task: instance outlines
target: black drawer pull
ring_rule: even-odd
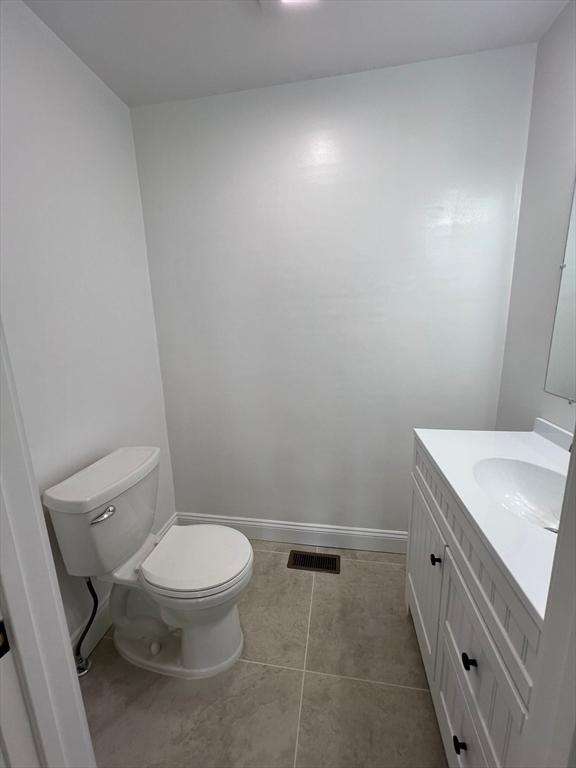
[[[430,559],[432,566],[434,566],[438,563],[439,563],[443,562],[441,558],[434,555],[435,554],[430,554]]]
[[[465,651],[461,655],[463,666],[466,671],[470,671],[471,667],[478,667],[478,663],[476,659],[469,657]]]
[[[467,744],[464,742],[459,741],[458,737],[455,734],[453,737],[453,744],[456,755],[460,755],[461,751],[466,751],[467,749]]]

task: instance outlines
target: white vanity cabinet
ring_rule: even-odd
[[[406,600],[413,619],[448,759],[450,766],[514,766],[529,709],[542,625],[531,606],[526,604],[459,501],[437,465],[416,436],[406,583]]]

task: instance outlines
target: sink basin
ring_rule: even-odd
[[[474,475],[477,482],[492,500],[508,511],[536,525],[557,532],[559,523],[566,479],[564,475],[533,463],[507,458],[489,458],[478,461],[474,466]]]

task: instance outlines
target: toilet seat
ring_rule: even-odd
[[[187,600],[206,597],[231,589],[251,573],[253,554],[250,542],[242,533],[229,527],[217,525],[192,525],[186,526],[172,525],[154,549],[142,563],[139,570],[145,588],[159,595]]]

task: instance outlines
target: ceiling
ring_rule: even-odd
[[[536,41],[565,6],[568,0],[318,0],[309,4],[281,4],[280,0],[98,0],[25,0],[30,8],[129,106],[198,97],[437,58]]]

